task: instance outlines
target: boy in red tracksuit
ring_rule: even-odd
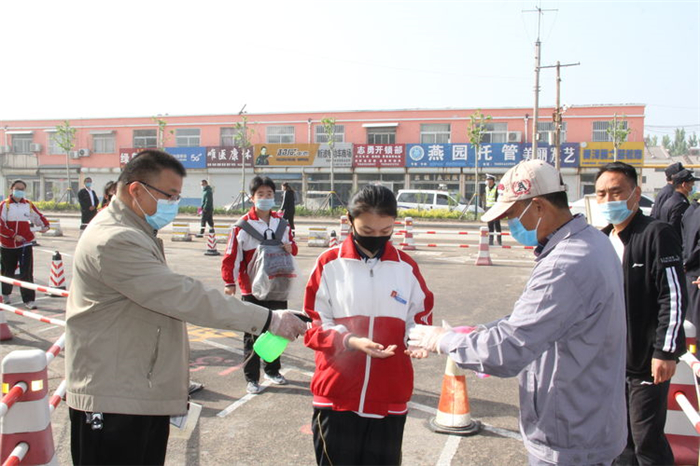
[[[225,284],[225,294],[234,296],[237,280],[240,287],[242,300],[254,303],[272,310],[287,309],[287,301],[260,300],[253,295],[251,279],[248,274],[248,266],[261,242],[236,225],[232,230],[222,264],[222,277]],[[257,176],[251,181],[250,191],[254,206],[240,219],[247,222],[265,238],[266,232],[276,232],[280,222],[285,222],[280,213],[271,211],[274,205],[275,184],[270,178]],[[251,394],[258,394],[263,390],[259,384],[260,370],[260,358],[252,349],[257,338],[254,334],[244,333],[244,373],[247,383],[246,391]],[[265,378],[278,385],[284,385],[288,382],[280,372],[280,357],[264,366]],[[296,256],[298,249],[292,235],[291,229],[288,224],[281,239],[285,251]]]
[[[40,232],[46,232],[49,228],[49,222],[30,201],[25,198],[26,183],[20,180],[15,180],[11,186],[11,195],[0,204],[0,232],[1,272],[4,277],[14,278],[18,262],[20,270],[20,280],[33,283],[33,247],[34,233],[32,229],[32,224],[38,227]],[[20,288],[22,300],[28,309],[36,309],[34,290]],[[2,292],[4,304],[10,304],[10,297],[13,286],[2,282]]]
[[[413,371],[410,357],[425,357],[427,353],[406,346],[408,332],[414,325],[432,322],[433,294],[428,289],[416,263],[405,253],[398,250],[389,242],[397,213],[396,199],[390,189],[374,185],[363,188],[353,199],[348,209],[353,231],[339,247],[327,250],[319,258],[307,285],[303,307],[314,322],[305,335],[305,344],[316,351],[316,370],[311,383],[314,409],[312,424],[317,463],[321,465],[362,464],[400,464],[403,433],[407,412],[407,404],[413,391]]]

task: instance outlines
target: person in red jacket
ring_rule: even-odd
[[[33,204],[25,198],[26,183],[20,180],[15,180],[11,186],[11,195],[0,204],[0,232],[1,272],[4,277],[14,278],[18,262],[20,270],[20,280],[29,282],[33,282],[33,248],[34,234],[32,225],[42,232],[48,231],[49,223],[46,219]],[[22,299],[28,309],[36,309],[35,300],[35,291],[24,288],[20,288]],[[3,303],[9,304],[13,286],[3,282],[2,287]]]
[[[409,255],[397,249],[389,242],[397,213],[397,203],[393,192],[386,187],[370,185],[359,191],[350,202],[348,214],[353,231],[340,246],[326,251],[319,257],[305,290],[304,309],[314,322],[305,335],[305,345],[315,351],[316,370],[311,383],[314,410],[312,424],[316,460],[319,465],[362,464],[400,464],[403,433],[407,412],[407,404],[413,392],[413,370],[410,357],[427,357],[427,352],[407,347],[407,333],[417,324],[429,325],[432,320],[433,294],[427,287],[417,265]]]
[[[251,278],[248,274],[248,266],[254,258],[255,253],[260,242],[239,226],[233,226],[222,263],[222,277],[225,284],[225,294],[235,295],[237,280],[239,285],[243,301],[251,302],[272,310],[287,309],[287,301],[263,300],[257,298],[253,293]],[[275,183],[268,177],[255,176],[250,184],[250,191],[254,206],[240,220],[245,221],[263,236],[276,231],[281,222],[286,222],[280,213],[272,211],[274,204]],[[260,369],[260,358],[252,349],[258,336],[248,333],[244,333],[244,373],[247,383],[246,391],[251,394],[259,394],[263,388],[259,385]],[[280,357],[264,366],[265,378],[278,385],[284,385],[288,382],[280,372],[281,365]],[[296,257],[298,250],[288,223],[281,238],[283,248]]]

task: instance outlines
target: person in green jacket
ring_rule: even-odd
[[[209,233],[214,233],[215,232],[213,220],[213,191],[207,180],[201,180],[202,192],[201,217],[201,226],[200,233],[195,236],[199,238],[204,236],[205,227],[208,222],[209,226]]]

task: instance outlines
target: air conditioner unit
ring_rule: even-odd
[[[30,146],[30,152],[37,153],[37,152],[41,152],[42,148],[41,144],[35,143],[31,143]]]
[[[78,149],[78,156],[81,157],[88,157],[90,154],[90,150],[86,148],[82,148],[84,149]]]
[[[69,154],[70,158],[75,159],[76,159],[80,158],[79,151],[75,150],[77,151],[70,151]]]
[[[522,140],[522,132],[518,131],[511,131],[507,133],[507,142],[510,143],[520,143]]]

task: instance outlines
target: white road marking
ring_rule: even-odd
[[[255,397],[260,394],[246,394],[246,395],[230,405],[226,408],[217,414],[217,418],[218,417],[222,418],[227,416],[237,409],[242,406]],[[261,393],[272,383],[270,380],[266,380],[260,384],[261,388]],[[285,368],[280,370],[280,374],[284,375],[292,369],[290,368]]]
[[[436,464],[438,466],[450,466],[459,446],[461,440],[460,436],[449,435],[447,439]]]

